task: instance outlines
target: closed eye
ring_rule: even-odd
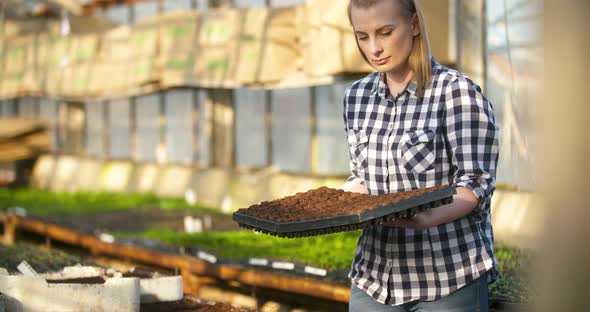
[[[382,32],[381,35],[384,36],[389,36],[392,32],[392,30],[390,30],[386,32]]]

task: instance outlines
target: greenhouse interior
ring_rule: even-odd
[[[571,132],[588,122],[567,122],[568,118],[539,103],[557,98],[542,95],[561,81],[547,74],[547,69],[570,68],[576,84],[585,80],[574,71],[584,67],[576,54],[564,62],[563,55],[581,50],[558,33],[568,29],[562,17],[571,15],[576,35],[584,36],[585,23],[577,18],[588,6],[583,1],[563,6],[540,0],[1,0],[0,6],[0,311],[373,311],[376,303],[386,311],[429,311],[429,305],[457,295],[481,275],[489,276],[482,311],[539,311],[561,302],[572,304],[566,311],[583,311],[583,297],[571,300],[567,291],[554,297],[546,289],[561,274],[588,276],[576,271],[551,272],[549,262],[539,262],[547,246],[559,246],[557,235],[546,241],[548,229],[545,194],[573,210],[576,205],[557,196],[568,193],[558,182],[584,178],[576,169],[548,169],[587,163],[573,160],[578,143],[571,142],[572,156],[545,154],[547,147],[570,143]],[[388,33],[366,31],[376,23],[358,24],[363,14],[387,15],[374,8],[388,5],[415,10],[409,26],[420,24],[420,38],[426,39],[433,78],[449,74],[470,84],[471,112],[464,110],[462,119],[489,117],[487,137],[466,137],[459,149],[448,149],[450,123],[433,130],[420,130],[422,123],[402,137],[385,134],[402,122],[377,128],[390,108],[383,106],[373,109],[366,82],[376,76],[390,93],[394,69],[383,70],[370,53],[398,44]],[[463,230],[436,235],[470,258],[458,274],[441,264],[459,255],[439,255],[435,241],[428,241],[427,258],[409,259],[396,248],[418,248],[404,240],[431,237],[446,227],[443,222],[418,230],[400,225],[450,207],[459,207],[464,198],[474,198],[485,214],[475,211],[466,217],[483,241],[462,241]],[[404,86],[410,97],[450,105],[426,83],[423,97],[414,96],[411,77]],[[491,168],[490,174],[475,170],[457,178],[469,161]],[[386,100],[397,108],[415,104],[401,93]],[[475,127],[484,120],[462,120],[463,127]],[[464,128],[455,135],[476,135],[475,128]],[[561,212],[563,233],[572,228]],[[432,162],[424,172],[417,171],[424,161]],[[428,280],[413,280],[426,269]],[[559,48],[564,39],[562,55],[545,47]],[[542,192],[545,183],[554,183],[550,192]],[[356,180],[363,191],[348,189]],[[403,170],[390,173],[400,161]],[[404,23],[389,32],[401,33]],[[409,180],[396,181],[407,171]],[[468,101],[464,93],[457,101]]]

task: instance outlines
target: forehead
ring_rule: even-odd
[[[400,9],[400,5],[397,0],[382,0],[369,7],[359,7],[352,5],[351,8],[351,21],[355,30],[362,31],[369,31],[377,29],[388,24],[395,24],[401,21],[402,15]]]

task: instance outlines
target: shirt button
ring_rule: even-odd
[[[393,125],[391,124],[390,125],[389,123],[388,128],[390,131],[393,127]]]
[[[392,265],[392,262],[394,261],[391,260],[387,260],[386,262],[386,266],[389,267],[393,266]]]

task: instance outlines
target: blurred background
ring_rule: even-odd
[[[2,183],[22,183],[45,189],[71,191],[83,190],[129,192],[153,192],[163,196],[194,195],[195,200],[230,211],[270,198],[275,198],[320,185],[338,186],[347,175],[349,159],[342,118],[342,98],[347,85],[371,71],[358,54],[346,15],[347,0],[321,1],[285,0],[181,1],[37,1],[3,1],[2,77],[0,87],[0,117],[27,121],[18,125],[27,129],[43,123],[47,130],[46,137],[21,138],[25,144],[6,143],[12,147],[2,150]],[[543,70],[541,39],[543,9],[541,1],[472,1],[422,0],[434,57],[439,63],[461,70],[481,86],[494,106],[501,133],[501,153],[496,206],[520,206],[518,214],[497,212],[496,218],[510,217],[510,222],[498,225],[498,234],[522,236],[523,243],[537,229],[535,224],[521,224],[531,214],[529,194],[535,182],[534,159],[531,155],[534,113],[537,108],[534,88],[540,85]]]
[[[161,209],[165,199],[178,200],[174,205],[205,206],[226,215],[242,207],[322,186],[339,187],[349,175],[349,159],[342,118],[343,93],[348,84],[372,71],[359,55],[346,14],[347,0],[3,0],[0,4],[0,180],[4,209],[23,207],[33,214],[66,218],[63,210],[83,212],[87,197],[77,197],[77,202],[55,213],[50,210],[69,205],[49,194],[93,194],[153,196]],[[541,155],[549,137],[543,135],[547,113],[544,109],[544,21],[550,13],[542,0],[420,0],[434,57],[440,63],[463,72],[481,86],[494,107],[500,134],[500,159],[492,214],[495,236],[500,248],[499,258],[508,259],[507,268],[519,267],[529,253],[543,248],[544,215],[540,198],[535,193],[544,180]],[[528,286],[520,277],[500,286],[495,295],[508,303],[530,302]],[[559,34],[545,41],[559,47]],[[181,232],[193,227],[176,225]],[[212,238],[199,241],[205,246]],[[38,206],[45,199],[51,204]],[[190,215],[184,210],[178,217]],[[142,229],[167,226],[160,224]],[[129,206],[143,206],[137,201]]]

